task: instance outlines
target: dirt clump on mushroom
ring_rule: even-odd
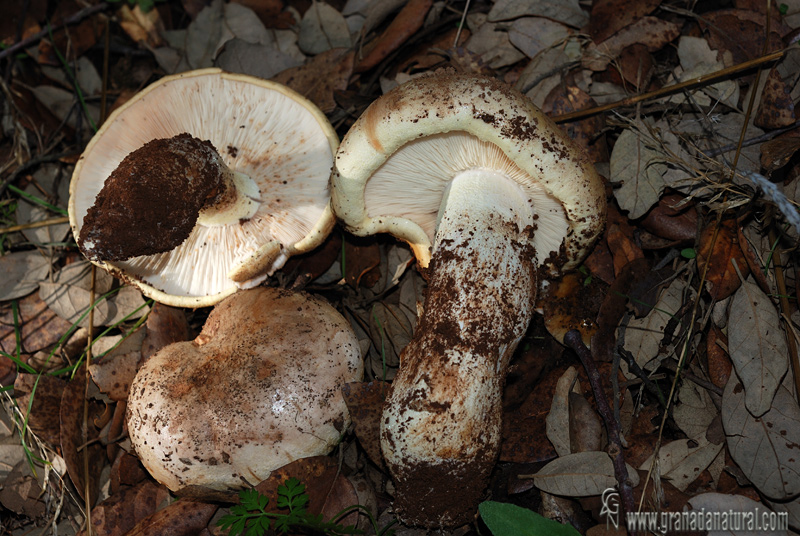
[[[218,153],[210,141],[203,141],[185,133],[170,138],[152,140],[128,155],[110,175],[85,218],[79,236],[78,245],[90,260],[119,261],[142,255],[150,255],[171,250],[185,241],[196,224],[200,210],[220,193],[223,175]]]

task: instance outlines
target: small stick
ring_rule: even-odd
[[[65,216],[61,217],[53,218],[25,224],[21,224],[4,228],[0,228],[0,235],[30,229],[60,224],[69,223],[69,218]]]
[[[692,88],[702,86],[726,77],[761,66],[780,59],[785,55],[786,50],[780,50],[736,65],[673,85],[663,87],[653,91],[637,95],[604,105],[584,110],[580,110],[557,116],[551,118],[557,123],[570,122],[617,108],[631,106],[640,102],[670,95]]]
[[[603,391],[600,374],[593,359],[590,351],[583,342],[580,332],[576,330],[570,330],[564,337],[564,343],[578,355],[586,371],[598,409],[607,429],[609,444],[607,451],[612,460],[616,479],[618,483],[622,505],[625,512],[635,512],[635,504],[632,485],[629,479],[620,438],[620,427],[618,422],[615,418]]]

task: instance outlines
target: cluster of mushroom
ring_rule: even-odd
[[[296,148],[315,135],[300,131],[294,115],[290,124],[266,127],[272,102],[263,111],[253,93],[229,86],[216,88],[211,95],[235,94],[238,104],[208,133],[198,124],[179,124],[150,115],[136,121],[159,124],[159,135],[138,133],[137,143],[150,151],[148,141],[160,137],[173,139],[152,153],[157,162],[177,162],[190,185],[174,188],[193,202],[182,228],[190,231],[167,231],[177,245],[153,252],[149,243],[126,260],[110,257],[99,236],[109,220],[93,216],[91,205],[103,185],[99,183],[70,208],[73,228],[83,250],[92,260],[138,284],[145,294],[177,305],[204,304],[233,292],[239,286],[257,285],[292,253],[312,248],[330,230],[335,216],[354,235],[389,233],[409,244],[428,283],[423,312],[413,339],[405,349],[381,418],[381,450],[396,486],[395,512],[404,523],[429,527],[456,526],[470,521],[488,481],[500,447],[501,399],[507,365],[534,312],[537,290],[543,280],[577,265],[604,225],[605,199],[601,181],[580,150],[524,96],[492,78],[448,73],[421,77],[402,85],[375,101],[348,131],[337,151],[333,131],[324,129],[312,149]],[[183,451],[192,440],[178,417],[167,423],[139,401],[134,427],[158,432],[146,446],[136,445],[141,457],[150,448],[153,466],[167,458],[176,486],[185,485],[178,472],[189,473],[194,454]],[[334,151],[333,172],[322,181],[290,177],[288,168],[267,173],[268,181],[295,184],[292,194],[303,198],[302,208],[318,219],[300,226],[307,235],[298,237],[278,228],[282,217],[298,226],[296,213],[286,207],[291,194],[267,201],[265,170],[284,160],[308,178],[314,169],[330,168]],[[92,142],[80,166],[131,189],[122,149],[106,162],[114,142]],[[244,133],[292,127],[291,152],[279,154],[262,136],[254,147],[246,145]],[[214,355],[199,377],[170,379],[161,392],[185,393],[217,372],[219,358]],[[131,395],[143,399],[163,370],[177,367],[165,361],[154,365],[133,386]],[[191,286],[179,283],[171,257],[175,253],[192,260]],[[225,474],[250,483],[265,471],[249,467],[223,468]],[[182,98],[199,98],[199,82],[158,112],[167,113]],[[210,270],[210,251],[227,248],[234,252]],[[346,370],[336,381],[362,373],[348,353]],[[164,86],[213,74],[205,71],[169,79]],[[217,328],[208,326],[186,354],[192,354]],[[271,379],[272,369],[254,365],[250,374]],[[235,410],[218,419],[225,426],[237,426]],[[218,280],[211,291],[197,291],[205,277]],[[242,83],[241,77],[212,73],[229,84]],[[117,139],[137,126],[133,120],[116,131]],[[198,456],[219,463],[231,452]],[[143,206],[154,194],[147,190],[133,202]],[[157,231],[165,220],[159,216],[144,227]],[[146,93],[156,102],[163,100],[153,88]],[[179,444],[161,447],[180,432]],[[215,310],[208,322],[223,316]],[[324,116],[309,112],[320,124]],[[172,265],[170,276],[159,270]],[[133,152],[130,160],[145,159]]]

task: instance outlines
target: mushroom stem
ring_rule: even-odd
[[[536,294],[536,257],[533,249],[534,209],[519,184],[500,173],[475,168],[457,175],[449,185],[440,208],[423,315],[418,324],[415,336],[401,354],[401,365],[385,405],[381,426],[382,452],[397,486],[395,508],[399,517],[408,524],[430,526],[455,526],[471,521],[499,452],[501,427],[502,394],[508,362],[531,320]]]
[[[228,168],[212,143],[198,139],[184,133],[168,138],[153,140],[127,155],[108,178],[85,217],[78,242],[83,253],[92,261],[120,261],[143,255],[151,255],[170,251],[183,243],[198,222],[206,227],[236,223],[251,218],[258,209],[259,188],[250,177]]]

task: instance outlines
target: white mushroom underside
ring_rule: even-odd
[[[551,252],[558,252],[568,231],[568,224],[562,204],[544,190],[536,179],[520,169],[496,146],[464,132],[453,132],[426,137],[408,143],[395,152],[370,178],[365,189],[365,202],[371,217],[388,216],[402,217],[413,222],[423,230],[433,245],[438,215],[442,198],[447,186],[457,174],[470,169],[488,169],[510,178],[522,187],[537,218],[534,244],[539,262],[548,257]]]
[[[168,294],[183,296],[207,296],[223,292],[234,284],[226,275],[265,244],[278,240],[284,248],[290,248],[305,238],[323,215],[329,199],[327,185],[332,159],[330,142],[312,114],[300,104],[279,92],[253,84],[214,76],[198,76],[174,81],[155,88],[119,116],[103,136],[85,153],[81,178],[85,185],[73,189],[81,194],[75,201],[76,218],[80,225],[107,178],[130,151],[123,148],[136,148],[153,139],[166,138],[185,132],[204,140],[210,140],[229,167],[252,178],[261,190],[261,203],[253,218],[246,222],[212,227],[196,226],[188,240],[173,252],[136,258],[115,264],[129,274]],[[173,84],[182,84],[182,91],[174,92],[168,87]],[[150,110],[144,118],[136,109],[147,106]],[[286,260],[284,255],[271,269],[277,269]]]

